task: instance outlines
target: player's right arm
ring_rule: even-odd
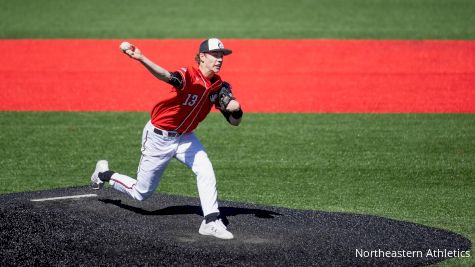
[[[170,80],[173,79],[172,74],[168,71],[162,67],[156,64],[146,57],[145,56],[141,51],[141,50],[134,46],[132,46],[131,49],[124,50],[123,52],[129,56],[129,57],[134,59],[138,61],[143,65],[145,66],[147,70],[151,73],[157,78],[165,82],[170,83]]]

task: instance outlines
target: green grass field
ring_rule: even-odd
[[[215,168],[221,199],[303,209],[370,214],[414,222],[454,231],[475,240],[475,115],[463,114],[246,114],[242,126],[232,128],[216,113],[212,113],[196,132],[206,148]],[[0,116],[0,146],[2,150],[0,169],[0,193],[5,193],[87,185],[96,160],[104,158],[110,161],[111,168],[126,174],[134,175],[138,164],[141,132],[149,115],[145,113],[34,113],[2,112]],[[175,160],[165,172],[159,191],[172,194],[197,196],[194,174]],[[447,264],[471,266],[474,262],[473,257],[468,260],[458,259]]]
[[[221,38],[327,38],[352,39],[475,39],[475,17],[472,13],[475,9],[475,1],[471,0],[302,0],[251,0],[229,1],[197,0],[178,1],[166,0],[157,1],[151,0],[136,1],[128,0],[97,0],[50,0],[46,1],[18,0],[13,4],[7,0],[0,0],[0,38],[184,38],[217,36]]]

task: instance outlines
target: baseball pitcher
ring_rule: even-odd
[[[204,218],[199,229],[199,234],[208,235],[223,239],[232,239],[233,235],[226,227],[220,218],[217,197],[216,177],[211,163],[203,146],[193,132],[200,122],[204,120],[213,106],[219,109],[225,118],[231,125],[238,126],[241,121],[243,114],[240,104],[233,95],[231,85],[221,79],[218,74],[222,67],[224,56],[230,55],[232,51],[225,48],[220,39],[212,38],[203,41],[200,46],[195,58],[197,65],[181,68],[173,72],[168,71],[150,60],[134,45],[124,42],[120,46],[121,50],[129,57],[139,62],[152,74],[157,78],[169,84],[171,88],[166,96],[157,102],[151,112],[150,120],[146,124],[143,131],[141,148],[142,154],[139,164],[136,179],[110,170],[106,160],[99,160],[91,177],[92,184],[94,189],[101,189],[106,181],[115,189],[126,194],[132,198],[141,201],[151,196],[159,184],[161,176],[172,158],[176,159],[192,170],[196,176],[198,191]]]

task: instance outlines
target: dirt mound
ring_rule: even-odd
[[[450,256],[447,251],[466,251],[471,249],[471,242],[460,235],[447,231],[412,223],[365,215],[287,209],[239,203],[221,202],[221,212],[231,232],[235,235],[235,239],[227,241],[199,235],[198,230],[202,217],[198,199],[166,195],[157,193],[144,203],[129,200],[111,189],[96,191],[84,187],[48,191],[5,195],[0,196],[0,244],[0,266],[17,265],[90,265],[155,266],[159,265],[264,266],[410,266],[425,265],[442,261]],[[34,199],[79,195],[98,194],[89,197],[43,201],[30,201]],[[427,255],[428,250],[437,250],[443,253]],[[386,252],[401,253],[399,258],[396,254],[381,256]]]

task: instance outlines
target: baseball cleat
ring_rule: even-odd
[[[91,183],[92,189],[100,189],[103,187],[104,183],[98,176],[100,172],[104,172],[109,170],[108,161],[104,160],[99,160],[96,165],[95,171],[94,172],[91,177]]]
[[[228,231],[226,227],[219,218],[218,220],[207,223],[205,222],[207,221],[203,220],[200,227],[199,232],[202,235],[209,235],[222,239],[233,239],[234,237],[232,233]]]

